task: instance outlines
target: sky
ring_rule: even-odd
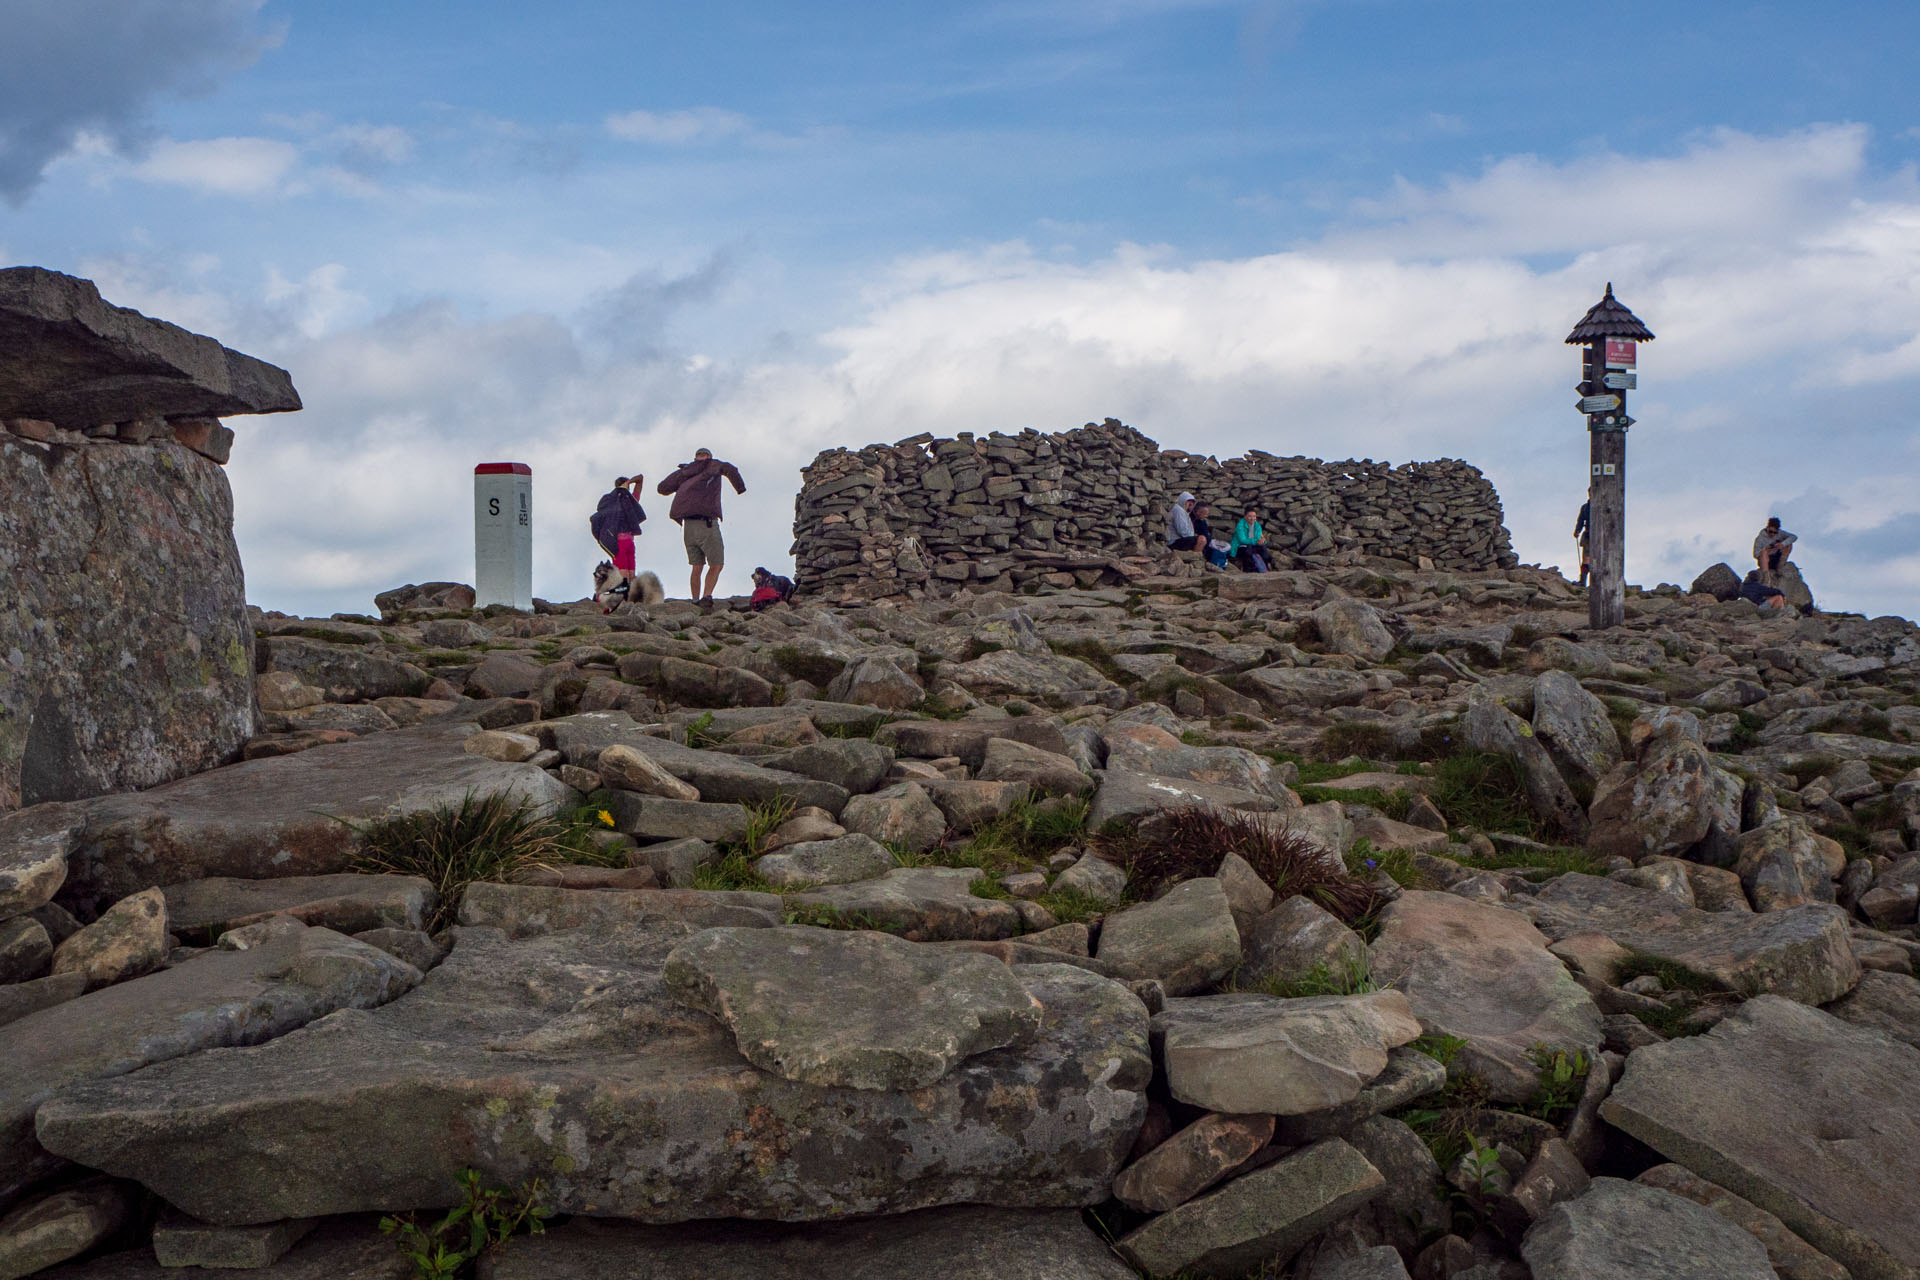
[[[703,444],[741,467],[748,492],[727,495],[725,595],[758,563],[789,572],[793,493],[815,453],[931,432],[1061,430],[1114,416],[1167,446],[1228,458],[1252,448],[1335,459],[1467,458],[1495,482],[1521,559],[1568,568],[1588,464],[1569,330],[1608,284],[1659,336],[1642,350],[1628,448],[1628,581],[1686,583],[1718,559],[1745,571],[1754,530],[1779,514],[1821,605],[1871,614],[1920,613],[1920,93],[1920,5],[1895,2],[1543,5],[1527,0],[1041,0],[952,4],[418,0],[0,0],[0,265],[33,264],[92,278],[109,300],[184,325],[291,370],[305,411],[231,421],[237,537],[253,603],[302,614],[371,611],[373,593],[409,581],[472,579],[472,465],[517,460],[533,469],[536,595],[579,599],[598,558],[585,519],[617,473],[659,478]],[[683,592],[685,556],[657,497],[640,561]]]

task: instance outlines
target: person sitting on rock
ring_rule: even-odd
[[[1192,521],[1198,546],[1204,563],[1210,569],[1217,570],[1224,569],[1230,545],[1226,540],[1216,539],[1210,521],[1210,505],[1204,502],[1197,502],[1192,509]]]
[[[1740,588],[1739,597],[1749,600],[1763,608],[1784,608],[1786,604],[1785,596],[1778,588],[1765,581],[1761,569],[1748,572]]]
[[[1268,573],[1271,565],[1271,554],[1265,543],[1263,527],[1259,519],[1257,507],[1249,506],[1236,524],[1229,553],[1239,564],[1243,572]]]
[[[1756,536],[1753,546],[1753,555],[1767,583],[1772,584],[1780,567],[1789,556],[1792,546],[1797,540],[1796,535],[1784,530],[1777,516],[1770,517],[1765,526]]]
[[[1183,491],[1168,510],[1166,518],[1166,542],[1169,549],[1176,551],[1192,551],[1203,545],[1197,535],[1191,513],[1196,501],[1195,495]]]

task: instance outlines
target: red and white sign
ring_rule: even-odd
[[[1605,343],[1605,367],[1609,369],[1633,369],[1636,365],[1637,344],[1634,340],[1626,338],[1606,338]]]

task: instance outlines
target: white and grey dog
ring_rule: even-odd
[[[616,605],[629,602],[651,605],[663,601],[666,596],[657,576],[651,571],[639,571],[630,580],[609,561],[603,560],[596,567],[593,574],[594,600],[608,610]]]

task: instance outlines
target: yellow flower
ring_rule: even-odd
[[[609,811],[603,809],[598,811],[597,815],[602,824],[609,827],[614,826],[614,820]]]

